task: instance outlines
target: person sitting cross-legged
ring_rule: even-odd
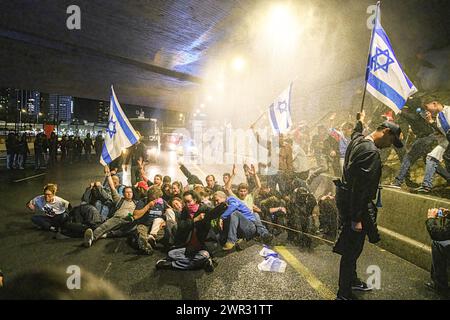
[[[57,184],[47,184],[44,188],[44,194],[36,197],[27,203],[27,208],[36,214],[31,219],[33,223],[42,229],[55,232],[62,227],[67,219],[68,212],[71,210],[71,206],[69,202],[57,196],[56,197],[57,188]]]

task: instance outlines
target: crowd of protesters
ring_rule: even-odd
[[[38,133],[32,140],[25,132],[20,136],[16,133],[10,132],[6,139],[6,154],[7,152],[6,166],[8,170],[18,169],[22,170],[26,168],[26,160],[31,154],[28,143],[33,141],[34,159],[34,169],[37,170],[55,166],[58,161],[65,164],[72,164],[78,162],[87,162],[89,163],[93,161],[93,153],[95,153],[95,157],[100,158],[104,140],[100,131],[93,141],[89,132],[83,140],[80,136],[64,135],[59,139],[54,131],[48,136],[44,133]]]
[[[287,239],[300,246],[311,247],[311,240],[306,233],[322,233],[333,241],[337,231],[337,211],[332,194],[324,195],[318,199],[311,193],[304,177],[288,173],[293,161],[292,156],[288,156],[283,171],[272,176],[261,175],[255,165],[244,165],[245,181],[236,181],[238,168],[234,166],[222,175],[222,184],[211,174],[207,176],[204,182],[181,163],[179,169],[186,176],[186,181],[173,181],[172,177],[158,174],[151,178],[147,176],[146,164],[142,146],[140,142],[126,152],[131,159],[132,186],[125,186],[123,180],[123,158],[119,157],[105,168],[105,181],[92,181],[81,194],[81,203],[73,207],[69,202],[56,196],[57,188],[55,184],[45,185],[43,194],[31,200],[26,206],[35,213],[32,222],[41,229],[55,232],[57,238],[74,237],[83,238],[83,246],[90,247],[100,240],[106,238],[126,237],[130,245],[142,254],[151,255],[156,250],[162,250],[167,256],[156,263],[157,269],[194,269],[203,268],[208,271],[214,270],[215,262],[214,258],[218,252],[224,253],[245,248],[247,241],[255,239],[269,245],[282,233],[287,235]]]
[[[143,143],[137,143],[128,150],[127,157],[131,164],[131,185],[125,186],[123,180],[124,157],[119,157],[104,168],[105,181],[92,181],[82,193],[80,204],[72,208],[69,202],[56,196],[57,186],[53,184],[45,185],[44,194],[30,201],[26,207],[39,214],[32,217],[33,223],[44,230],[56,232],[58,237],[83,237],[83,245],[88,248],[103,238],[127,237],[130,245],[142,254],[151,255],[156,250],[162,250],[166,256],[155,264],[157,269],[189,270],[203,268],[207,271],[213,271],[217,262],[214,258],[218,253],[244,249],[247,241],[255,239],[270,245],[285,230],[288,240],[302,247],[311,247],[313,235],[322,235],[324,239],[335,241],[342,218],[333,194],[314,195],[311,191],[312,184],[321,173],[327,172],[337,176],[345,176],[344,163],[350,166],[347,148],[353,144],[355,133],[360,137],[378,137],[380,141],[388,139],[395,131],[398,143],[389,142],[374,153],[379,154],[379,163],[385,162],[393,147],[402,163],[400,173],[392,186],[399,187],[403,181],[410,183],[408,172],[411,165],[421,157],[425,157],[426,167],[424,184],[415,191],[423,193],[429,192],[433,174],[448,174],[445,168],[440,165],[440,161],[447,162],[449,127],[446,119],[450,114],[450,107],[446,106],[435,96],[410,99],[397,118],[399,125],[392,122],[394,115],[378,111],[381,119],[376,118],[376,112],[368,122],[364,112],[357,114],[356,123],[347,121],[336,127],[319,126],[316,134],[309,138],[309,128],[299,126],[290,133],[265,142],[254,128],[254,133],[258,143],[269,151],[269,162],[277,160],[278,166],[274,169],[270,164],[244,165],[245,181],[236,181],[238,168],[234,165],[230,171],[222,174],[222,184],[211,174],[207,175],[204,182],[181,163],[179,168],[186,178],[185,182],[173,181],[172,177],[158,174],[153,177],[147,175]],[[351,289],[366,291],[371,289],[358,279],[358,287],[352,284]],[[378,188],[378,180],[371,191],[374,199]],[[271,154],[273,143],[278,143],[277,152]],[[409,146],[405,151],[399,146]],[[377,177],[381,178],[381,169]]]

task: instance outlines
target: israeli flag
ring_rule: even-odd
[[[105,141],[103,147],[100,163],[105,166],[121,155],[122,151],[138,142],[139,136],[133,128],[124,113],[119,103],[113,88],[111,85],[110,111],[109,114],[109,119]]]
[[[403,71],[401,66],[394,53],[390,41],[380,23],[380,2],[377,3],[377,15],[375,21],[375,26],[373,30],[369,56],[366,74],[366,89],[376,98],[384,104],[391,108],[397,115],[403,107],[409,97],[418,91]]]
[[[277,135],[285,133],[289,131],[292,126],[292,122],[290,104],[292,83],[283,91],[269,108],[268,113],[270,123],[274,134]]]

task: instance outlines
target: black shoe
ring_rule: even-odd
[[[156,264],[156,269],[161,270],[168,270],[173,268],[172,266],[172,262],[165,259],[160,259],[162,260],[158,260]]]
[[[374,288],[370,287],[364,282],[358,279],[359,280],[354,281],[354,283],[352,283],[352,290],[359,291],[367,292],[368,291],[372,291],[373,289]]]
[[[214,271],[215,267],[213,262],[211,258],[209,258],[206,262],[204,266],[204,270],[209,273]]]
[[[436,284],[432,281],[428,282],[426,282],[425,285],[426,287],[434,292],[443,298],[448,299],[450,298],[450,292],[449,288],[443,288],[436,286]]]
[[[405,180],[405,184],[410,188],[419,188],[420,186],[419,184],[407,178]]]
[[[261,236],[261,239],[263,243],[263,244],[270,245],[272,243],[273,239],[274,238],[272,234],[267,232],[262,238]]]
[[[335,300],[337,301],[344,300],[342,301],[353,300],[359,300],[355,295],[351,294],[350,296],[346,296],[338,295],[337,296]]]

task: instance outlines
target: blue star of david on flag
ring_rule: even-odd
[[[106,130],[110,137],[111,139],[116,133],[116,121],[113,120],[113,117],[111,117],[109,121],[108,126]]]
[[[389,65],[395,63],[395,60],[390,57],[389,49],[383,50],[378,47],[376,47],[376,53],[372,58],[371,68],[374,73],[380,69],[381,69],[388,73]],[[385,61],[383,64],[383,57],[385,57]]]
[[[286,101],[287,100],[283,100],[283,101],[278,102],[278,110],[281,112],[279,113],[288,112],[288,105]]]
[[[372,34],[370,49],[367,62],[366,75],[366,90],[381,102],[393,110],[397,114],[401,111],[410,96],[418,91],[404,72],[400,63],[396,56],[391,43],[387,35],[380,22],[380,2],[378,2],[375,24]]]
[[[290,108],[291,94],[292,82],[277,98],[274,102],[270,105],[268,114],[270,123],[274,134],[287,133],[291,129],[292,125],[291,111]]]
[[[112,86],[111,87],[110,108],[108,125],[106,129],[107,134],[103,146],[100,162],[103,166],[110,164],[115,159],[121,156],[123,150],[137,143],[139,139],[139,136],[130,123],[122,109]]]

